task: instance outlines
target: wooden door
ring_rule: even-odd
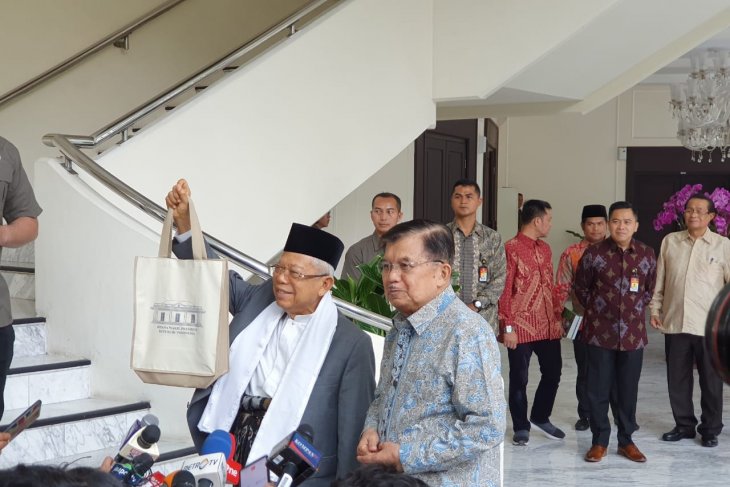
[[[482,210],[482,223],[493,229],[497,229],[497,202],[498,180],[498,138],[499,130],[497,125],[490,119],[485,119],[485,125],[484,129],[487,142],[486,152],[484,152],[482,190],[483,201]]]
[[[472,120],[439,121],[435,129],[425,131],[415,142],[414,170],[415,174],[414,187],[414,218],[422,218],[446,224],[454,219],[450,203],[450,197],[453,184],[461,178],[476,178],[476,155],[477,119]]]
[[[456,137],[433,133],[425,135],[425,156],[422,165],[423,184],[421,194],[416,196],[421,200],[422,214],[417,217],[444,223],[451,221],[454,215],[451,208],[450,199],[451,188],[456,181],[466,176],[466,156],[467,144],[464,139]]]

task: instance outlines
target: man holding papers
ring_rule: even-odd
[[[556,279],[560,290],[564,292],[560,301],[564,303],[570,298],[573,312],[578,315],[582,316],[584,311],[573,290],[575,275],[579,262],[585,251],[589,246],[602,241],[606,238],[607,226],[607,215],[605,206],[596,204],[583,206],[581,218],[581,226],[584,236],[581,241],[570,246],[561,254],[556,275]],[[586,347],[579,336],[573,337],[569,336],[573,341],[575,359],[577,367],[576,389],[578,420],[575,424],[576,431],[586,431],[589,427],[589,412],[586,376],[587,372]],[[572,323],[572,317],[568,324]]]

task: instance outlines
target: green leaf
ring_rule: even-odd
[[[384,297],[376,294],[370,294],[365,297],[365,301],[364,303],[366,308],[376,313],[389,318],[393,316],[394,314],[389,305]]]
[[[381,273],[378,266],[383,257],[379,253],[371,261],[357,266],[361,273],[360,278],[356,281],[349,276],[345,279],[337,279],[332,292],[334,296],[356,305],[387,318],[393,317],[394,313],[385,299]],[[374,326],[356,321],[355,322],[362,330],[381,336],[385,336],[386,332]]]

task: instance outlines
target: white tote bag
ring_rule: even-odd
[[[135,307],[131,367],[145,383],[185,387],[206,388],[228,371],[228,305],[229,289],[228,268],[226,259],[209,259],[206,255],[202,232],[192,201],[190,201],[193,255],[193,260],[171,259],[172,212],[168,211],[162,230],[158,257],[135,257]]]

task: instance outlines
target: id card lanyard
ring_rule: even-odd
[[[485,260],[480,253],[480,264],[478,268],[478,283],[487,283],[489,280],[489,273],[487,265],[486,258]]]
[[[638,293],[639,291],[639,279],[638,270],[634,267],[631,274],[629,292]]]

